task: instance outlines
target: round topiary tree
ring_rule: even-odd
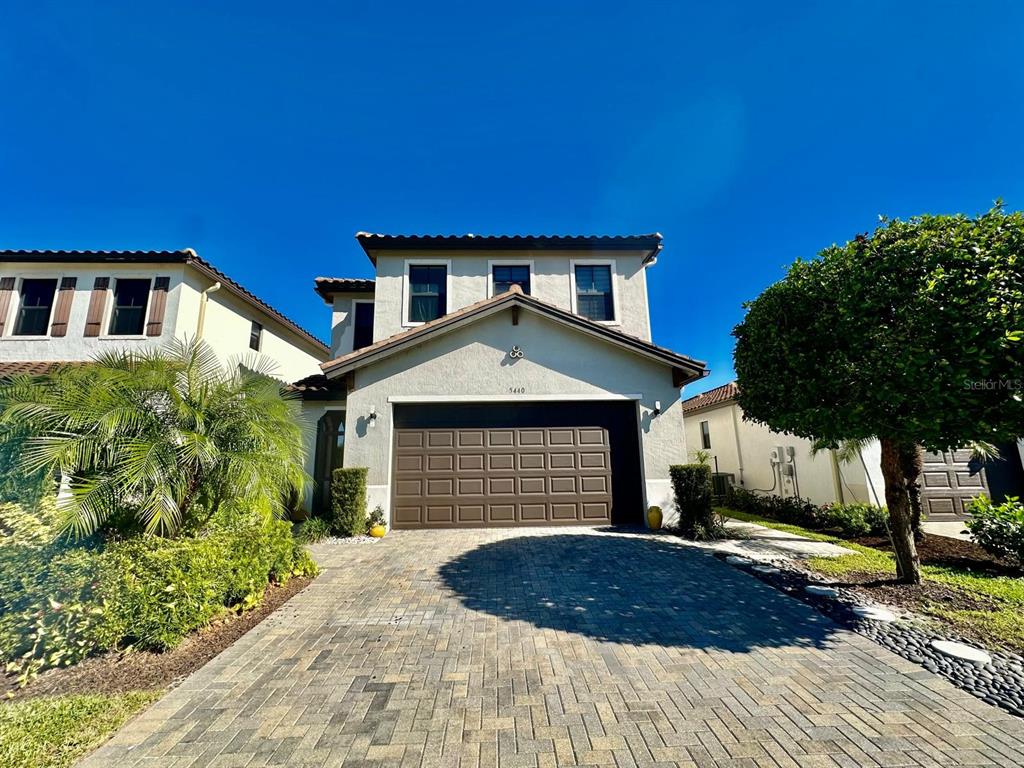
[[[734,329],[738,400],[747,418],[768,424],[772,428],[835,445],[844,440],[878,437],[899,580],[913,583],[920,582],[919,560],[912,536],[909,487],[918,444],[930,450],[950,450],[972,441],[1014,440],[1024,429],[1024,216],[1020,213],[1005,214],[1000,203],[982,216],[921,216],[906,221],[884,220],[874,233],[822,251],[816,260],[794,262],[784,278],[747,305],[746,318]]]

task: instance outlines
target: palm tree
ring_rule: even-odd
[[[126,518],[150,533],[168,536],[205,521],[226,505],[267,505],[278,515],[285,513],[285,499],[305,485],[303,425],[298,402],[284,395],[267,364],[255,356],[225,368],[205,342],[175,341],[163,352],[124,351],[102,354],[91,364],[60,367],[44,377],[19,376],[0,386],[0,445],[7,435],[30,434],[21,447],[21,462],[27,471],[52,470],[67,479],[70,493],[62,504],[62,532],[78,537],[90,535],[110,523]]]

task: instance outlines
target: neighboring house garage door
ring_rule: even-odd
[[[421,528],[630,523],[639,522],[640,494],[639,454],[634,403],[517,404],[396,406],[392,490],[392,523],[395,528]]]
[[[925,452],[923,457],[922,490],[921,495],[923,512],[929,519],[938,521],[964,519],[966,507],[972,499],[980,495],[990,495],[985,471],[977,461],[972,461],[969,449],[942,452]]]

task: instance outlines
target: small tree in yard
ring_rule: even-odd
[[[874,233],[822,251],[816,260],[794,262],[784,279],[768,288],[749,305],[746,317],[736,328],[735,366],[739,385],[738,400],[747,418],[833,446],[843,441],[879,437],[882,451],[881,466],[899,580],[910,583],[920,582],[919,560],[911,531],[911,491],[920,471],[918,445],[931,450],[949,450],[973,441],[995,442],[1018,437],[1024,419],[1024,217],[1021,213],[1005,214],[999,204],[982,216],[923,216],[904,221],[884,221]]]

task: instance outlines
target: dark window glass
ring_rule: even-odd
[[[595,321],[611,321],[615,320],[614,313],[611,276],[611,269],[609,265],[577,265],[575,269],[578,314]]]
[[[109,331],[110,335],[141,335],[144,329],[145,315],[150,287],[150,279],[118,279],[115,284],[114,297],[114,302]]]
[[[252,321],[250,333],[249,344],[250,349],[256,351],[260,351],[262,338],[263,327],[259,322]]]
[[[700,423],[702,448],[706,450],[711,448],[711,444],[709,426],[709,421],[701,421]]]
[[[357,350],[370,345],[373,341],[373,330],[374,308],[373,303],[367,303],[362,302],[354,304],[354,333],[353,350]]]
[[[530,270],[528,265],[498,265],[493,267],[494,296],[509,291],[512,285],[519,285],[525,295],[530,295]]]
[[[15,326],[14,335],[42,336],[47,334],[47,329],[57,284],[57,279],[26,279],[22,281],[20,297],[20,306]]]
[[[410,302],[408,316],[409,322],[428,322],[438,318],[446,313],[446,267],[430,265],[410,265],[409,270]]]

